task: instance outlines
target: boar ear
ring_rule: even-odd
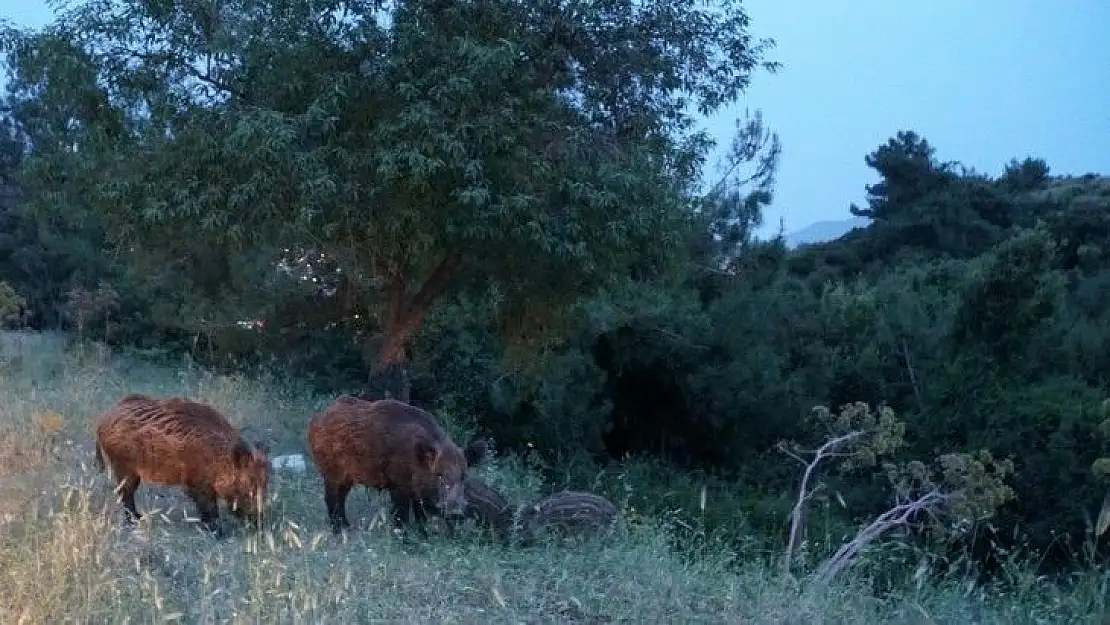
[[[420,438],[415,443],[415,453],[417,462],[430,470],[434,468],[436,459],[438,455],[438,448],[432,443],[426,439]]]
[[[481,463],[486,458],[488,451],[488,446],[485,440],[481,439],[473,439],[467,446],[464,452],[467,463],[469,467],[474,467]]]
[[[250,448],[245,441],[240,439],[236,444],[232,450],[232,459],[235,466],[242,468],[248,466],[252,459],[252,453]]]

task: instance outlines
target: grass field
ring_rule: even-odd
[[[194,511],[178,490],[142,485],[137,499],[139,510],[149,513],[135,529],[122,526],[107,475],[97,473],[92,460],[91,420],[127,392],[181,394],[213,403],[251,436],[269,440],[273,453],[304,453],[303,430],[309,414],[328,400],[263,380],[215,376],[188,366],[164,368],[93,347],[67,348],[66,338],[57,335],[0,333],[0,623],[434,623],[1105,623],[1108,579],[1105,573],[1082,571],[1064,589],[1037,576],[1031,569],[1015,568],[1004,582],[986,588],[957,577],[924,581],[876,598],[866,577],[856,571],[825,590],[779,576],[772,562],[754,558],[741,564],[725,549],[709,549],[694,559],[672,552],[664,525],[625,515],[613,536],[593,542],[504,549],[470,531],[450,539],[433,532],[426,542],[402,540],[384,521],[385,496],[356,489],[350,498],[348,512],[359,528],[345,541],[327,533],[318,475],[275,473],[266,525],[257,535],[239,531],[220,541],[203,534],[190,519]],[[548,490],[512,456],[496,456],[480,471],[515,500],[531,500]]]

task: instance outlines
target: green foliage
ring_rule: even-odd
[[[328,397],[305,392],[298,384],[248,376],[221,376],[182,362],[162,367],[106,350],[97,358],[78,358],[63,334],[0,333],[0,357],[19,356],[19,367],[0,367],[0,466],[6,471],[0,495],[0,581],[5,593],[0,609],[1,622],[127,621],[160,622],[436,622],[627,621],[732,622],[916,622],[924,612],[937,622],[1039,622],[1098,623],[1107,610],[1106,572],[1090,566],[1065,582],[1046,578],[1026,554],[1010,558],[1004,575],[985,583],[954,567],[928,576],[900,564],[897,584],[879,587],[876,570],[893,567],[886,552],[865,555],[863,565],[825,588],[781,578],[753,535],[737,549],[724,534],[703,531],[713,517],[746,535],[755,533],[745,517],[729,512],[754,505],[753,485],[722,482],[691,473],[677,473],[659,461],[636,460],[601,474],[581,462],[571,467],[581,472],[566,479],[542,479],[530,457],[497,452],[479,473],[514,502],[531,501],[569,485],[605,493],[621,508],[615,533],[603,539],[573,546],[546,543],[530,548],[500,548],[466,526],[450,539],[435,531],[419,545],[408,544],[373,519],[390,505],[385,493],[349,498],[349,510],[360,526],[341,541],[329,537],[316,476],[276,470],[270,483],[274,499],[260,533],[231,532],[225,540],[202,540],[182,512],[192,508],[180,489],[137,493],[140,509],[170,511],[146,516],[138,530],[155,534],[158,540],[131,540],[107,511],[117,506],[111,485],[89,465],[89,446],[78,444],[45,448],[31,423],[36,415],[53,415],[66,438],[87,435],[93,415],[117,402],[121,390],[156,393],[183,392],[221,407],[238,426],[264,437],[280,453],[304,452],[303,422]],[[681,537],[685,551],[669,544]]]
[[[953,531],[962,532],[973,523],[988,519],[1001,507],[1015,498],[1015,492],[1006,480],[1014,474],[1015,466],[1013,460],[996,460],[987,449],[972,453],[948,453],[938,456],[931,466],[919,461],[911,461],[902,465],[885,463],[884,468],[900,499],[905,500],[931,490],[941,490],[948,499],[947,503],[935,513],[934,519],[940,522],[941,529],[947,533]]]
[[[1039,324],[1051,317],[1062,295],[1062,281],[1050,271],[1055,260],[1055,245],[1048,233],[1041,229],[1014,236],[1000,245],[972,269],[954,322],[952,338],[962,349],[973,344],[983,345],[999,360],[1018,358],[1026,338]]]
[[[77,329],[90,337],[239,369],[263,367],[330,393],[357,391],[394,340],[411,361],[412,399],[528,458],[552,481],[597,488],[694,528],[682,540],[730,544],[778,545],[798,476],[774,445],[860,428],[869,433],[831,478],[824,519],[807,518],[808,529],[825,528],[824,549],[852,527],[889,509],[892,477],[896,499],[934,488],[961,495],[950,509],[961,519],[980,519],[950,549],[967,550],[986,568],[1004,566],[984,545],[1029,543],[1049,565],[1062,566],[1104,494],[1110,441],[1102,432],[1110,370],[1110,184],[1102,176],[1054,177],[1042,159],[1012,160],[997,179],[942,160],[924,136],[902,130],[863,158],[879,177],[859,213],[873,221],[838,240],[789,251],[782,239],[753,239],[772,194],[781,145],[758,113],[740,121],[718,180],[702,189],[712,140],[693,126],[693,110],[709,113],[738,100],[755,71],[774,69],[738,3],[525,3],[489,0],[461,3],[238,0],[215,4],[95,0],[70,5],[60,21],[39,32],[4,31],[9,78],[0,144],[0,279],[23,297],[36,325]]]
[[[1099,434],[1106,439],[1106,443],[1110,444],[1110,399],[1102,401],[1100,415],[1103,420],[1099,423],[1098,430]],[[1097,478],[1104,481],[1110,482],[1110,457],[1097,458],[1092,464],[1091,470]]]
[[[19,321],[20,314],[26,305],[26,301],[15,290],[12,286],[5,282],[0,281],[0,326],[9,326]]]
[[[832,438],[859,433],[861,437],[853,441],[847,451],[843,446],[836,451],[840,458],[839,465],[842,470],[847,472],[876,466],[880,457],[890,455],[904,446],[905,424],[896,418],[893,410],[887,406],[883,406],[876,410],[864,402],[856,402],[841,407],[838,412],[834,413],[824,406],[814,407],[811,418],[816,425],[825,431],[826,436]]]
[[[806,451],[797,442],[779,444],[779,451],[803,464],[783,561],[783,573],[792,574],[797,553],[802,544],[807,504],[823,486],[820,474],[826,461],[835,459],[843,473],[858,472],[875,467],[883,456],[882,467],[894,490],[894,503],[858,529],[852,538],[844,541],[814,572],[817,583],[826,583],[849,566],[862,550],[885,537],[892,530],[906,526],[915,516],[927,515],[932,522],[932,529],[943,535],[964,533],[971,523],[987,518],[999,507],[1013,498],[1014,492],[1004,481],[1013,473],[1013,463],[1008,460],[997,462],[986,449],[976,453],[946,453],[938,457],[933,468],[918,460],[899,462],[885,460],[905,447],[905,425],[887,405],[874,410],[863,401],[842,406],[836,413],[823,406],[814,408],[812,418],[824,432],[822,445]],[[846,506],[845,499],[837,492],[839,504]]]
[[[874,269],[847,279],[820,264],[800,275],[793,260],[823,254],[821,246],[780,255],[774,243],[751,243],[743,254],[744,278],[724,272],[711,279],[693,263],[682,288],[672,283],[629,283],[580,305],[577,323],[562,326],[561,337],[519,365],[497,364],[498,346],[491,333],[482,353],[483,368],[466,373],[464,386],[502,395],[506,389],[541,388],[551,405],[566,406],[563,394],[589,409],[566,409],[568,423],[590,423],[543,440],[540,451],[552,460],[598,448],[597,431],[609,455],[646,454],[741,485],[747,495],[728,504],[763,536],[779,536],[790,505],[781,494],[795,489],[796,473],[769,453],[778,439],[806,440],[835,426],[834,413],[814,422],[814,405],[884,405],[902,415],[900,431],[880,453],[849,456],[854,460],[878,461],[902,476],[893,482],[900,497],[938,487],[951,496],[942,532],[954,551],[968,550],[986,566],[1001,566],[982,545],[1026,541],[1055,566],[1067,552],[1061,533],[1078,541],[1103,492],[1090,468],[1109,449],[1097,434],[1105,389],[1102,345],[1107,344],[1099,273],[1070,273],[1062,266],[1061,243],[1051,227],[1015,231],[1001,244],[972,259],[953,259],[939,251],[875,261]],[[860,465],[828,479],[855,514],[875,517],[889,507],[890,481]],[[538,418],[529,400],[503,403],[484,417],[493,433],[524,444],[539,440],[515,433]],[[827,253],[877,252],[868,236],[885,237],[879,225],[829,247]],[[728,530],[730,512],[718,509],[704,516],[707,534]],[[678,490],[667,478],[652,477],[659,485],[641,486],[649,500]],[[683,519],[702,519],[696,503],[700,486],[688,486]],[[830,523],[847,532],[854,525],[833,500]],[[594,374],[574,378],[572,371],[589,371],[593,361],[605,372],[605,385],[596,386]],[[526,384],[505,382],[519,371],[545,372]],[[462,325],[429,341],[453,340]],[[967,184],[985,184],[975,176]]]
[[[1005,167],[1000,182],[1013,192],[1026,192],[1038,190],[1044,188],[1049,181],[1050,167],[1044,160],[1027,157],[1020,162],[1013,158]]]
[[[73,159],[52,146],[55,116],[63,113],[46,111],[37,100],[10,108],[0,119],[0,279],[15,288],[25,299],[24,320],[39,326],[57,327],[61,320],[61,311],[66,291],[75,285],[90,284],[107,275],[109,263],[99,248],[102,238],[97,226],[78,211],[67,211],[61,214],[42,213],[40,199],[46,197],[61,198],[69,192],[71,176],[59,177],[55,167],[60,160]],[[27,151],[28,144],[36,146],[37,150]],[[61,86],[45,85],[47,91]]]
[[[219,305],[192,304],[176,313],[187,325],[261,311],[268,281],[234,274],[233,267],[258,265],[288,246],[312,246],[332,257],[390,337],[405,343],[432,301],[453,283],[494,299],[502,319],[521,320],[541,310],[550,316],[633,265],[666,266],[680,248],[687,197],[711,142],[691,129],[690,103],[705,115],[739,98],[756,69],[777,67],[761,58],[771,42],[752,40],[747,17],[735,2],[699,8],[685,3],[596,5],[583,12],[554,3],[477,2],[443,6],[412,2],[389,6],[359,2],[292,3],[251,0],[223,4],[217,13],[174,5],[94,0],[70,7],[62,21],[43,32],[13,38],[14,101],[64,109],[92,138],[79,159],[53,162],[49,171],[70,175],[79,170],[104,183],[74,182],[82,197],[50,198],[55,210],[77,203],[101,216],[114,245],[175,273],[180,289]],[[65,82],[80,86],[41,93],[34,88]],[[96,109],[72,107],[77,100],[94,102]],[[406,302],[402,294],[410,285],[420,290]]]
[[[869,208],[862,209],[852,205],[851,214],[881,220],[898,220],[918,209],[924,200],[944,187],[952,177],[950,165],[939,163],[935,158],[935,150],[926,139],[911,131],[899,131],[896,136],[865,157],[865,163],[879,173],[882,178],[882,182],[867,186]]]
[[[66,300],[64,306],[64,313],[72,324],[79,336],[84,334],[85,329],[91,318],[95,315],[107,318],[110,314],[117,311],[119,306],[118,294],[110,284],[101,282],[93,292],[79,286],[75,287],[66,294]],[[105,340],[108,332],[105,332]]]

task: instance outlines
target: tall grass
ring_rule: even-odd
[[[211,538],[196,527],[193,508],[178,490],[142,485],[136,501],[146,516],[134,529],[122,525],[108,478],[92,467],[91,420],[127,392],[183,395],[213,403],[251,437],[269,441],[274,453],[304,453],[303,431],[308,415],[327,401],[288,384],[209,373],[186,364],[176,367],[156,366],[93,346],[69,346],[66,337],[48,334],[0,333],[0,623],[168,623],[337,623],[372,622],[541,623],[673,622],[744,623],[1104,623],[1108,576],[1087,570],[1065,589],[1040,578],[1016,561],[1011,581],[986,588],[957,575],[918,579],[895,592],[875,597],[864,566],[830,588],[818,589],[779,577],[772,562],[705,545],[692,558],[673,552],[666,523],[627,511],[613,537],[589,542],[506,549],[469,531],[450,539],[433,531],[427,541],[417,542],[397,536],[384,520],[385,495],[355,490],[347,504],[356,528],[345,540],[328,534],[319,479],[315,473],[275,473],[267,522],[259,533],[234,532],[226,539]],[[498,454],[481,472],[516,501],[528,500],[551,490],[519,457]]]

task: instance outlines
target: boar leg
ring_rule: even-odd
[[[392,490],[390,494],[392,505],[393,518],[396,526],[401,527],[407,524],[410,520],[412,509],[412,504],[411,500],[408,496],[397,490]]]
[[[329,522],[333,533],[338,534],[345,528],[349,528],[350,524],[345,513],[345,505],[347,497],[353,485],[348,482],[339,483],[325,482],[325,502],[327,510]]]
[[[216,534],[220,534],[219,521],[218,499],[215,493],[209,489],[205,488],[192,487],[186,489],[186,495],[193,501],[196,506],[198,515],[202,526],[207,530]]]
[[[393,516],[396,527],[403,529],[411,524],[415,526],[421,536],[427,537],[426,530],[424,526],[427,518],[427,512],[421,502],[398,490],[394,490],[390,493],[392,502]]]
[[[137,511],[134,498],[135,493],[141,482],[141,478],[137,475],[123,476],[116,475],[117,483],[116,491],[120,501],[126,512],[125,516],[130,523],[137,523],[143,516]]]

